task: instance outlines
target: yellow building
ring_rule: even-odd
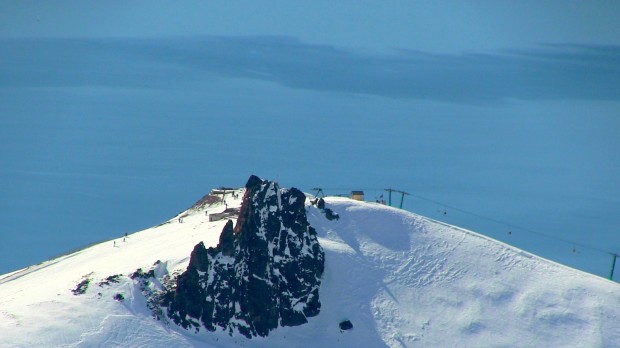
[[[355,200],[362,201],[364,200],[364,192],[362,191],[352,191],[351,194],[351,198]]]

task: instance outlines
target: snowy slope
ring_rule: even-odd
[[[448,346],[471,347],[507,346],[514,347],[603,347],[620,346],[620,326],[615,322],[620,316],[620,288],[616,283],[556,264],[471,232],[379,204],[358,202],[342,198],[326,198],[327,206],[340,215],[339,221],[329,221],[313,206],[307,205],[308,220],[317,231],[325,253],[325,271],[320,291],[321,313],[302,326],[279,328],[265,338],[230,337],[225,333],[194,332],[153,319],[136,281],[126,277],[138,268],[155,270],[158,275],[184,270],[194,245],[201,241],[207,246],[215,246],[226,220],[210,222],[203,210],[188,210],[180,223],[177,217],[159,226],[106,242],[54,260],[0,277],[0,347],[72,347],[95,346],[152,347],[230,347],[235,346],[258,347],[382,347],[444,347]],[[71,293],[85,277],[92,280],[82,296]],[[337,324],[346,318],[354,324],[353,330],[341,332]],[[108,277],[121,273],[118,283],[97,285]],[[219,203],[206,206],[209,213],[222,212],[225,207]],[[240,205],[240,199],[234,200],[229,195],[226,199],[229,208]],[[113,300],[115,294],[123,294],[124,301]],[[163,262],[157,266],[152,265],[158,260]]]

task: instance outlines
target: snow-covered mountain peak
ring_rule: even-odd
[[[288,232],[288,223],[282,230],[279,218],[271,218],[271,208],[261,209],[259,204],[252,214],[244,212],[242,202],[249,189],[215,189],[198,204],[161,225],[112,240],[0,277],[0,347],[81,347],[104,346],[193,347],[317,347],[383,347],[505,346],[602,347],[620,346],[620,327],[615,323],[620,314],[620,287],[616,283],[560,265],[472,232],[379,204],[326,196],[322,209],[285,189],[272,190],[265,183],[263,200],[272,200],[276,206],[301,207],[324,253],[324,269],[319,281],[320,311],[314,316],[305,315],[307,323],[299,326],[280,326],[265,337],[246,338],[236,330],[187,330],[166,319],[166,308],[154,306],[152,301],[176,286],[177,276],[188,271],[192,249],[221,248],[220,262],[234,264],[234,254],[243,250],[239,239],[246,234],[240,226],[246,224],[257,227],[255,235]],[[277,225],[276,229],[259,230],[265,223]],[[332,212],[334,219],[327,219],[326,208]],[[294,237],[286,245],[296,244]],[[234,323],[246,326],[246,320]]]

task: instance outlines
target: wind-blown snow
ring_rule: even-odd
[[[82,347],[89,346],[210,347],[246,346],[261,347],[319,346],[400,347],[452,347],[508,346],[513,347],[620,346],[620,326],[615,322],[620,316],[620,287],[613,282],[551,262],[472,232],[379,204],[358,202],[342,198],[326,198],[327,206],[341,216],[338,221],[330,221],[315,207],[307,205],[309,223],[316,229],[325,254],[325,270],[320,291],[322,305],[320,314],[303,326],[278,328],[265,338],[232,337],[221,331],[212,333],[187,331],[173,324],[153,319],[137,280],[127,277],[138,268],[148,271],[157,260],[161,260],[156,273],[161,274],[166,266],[169,273],[186,269],[193,246],[202,240],[206,246],[215,246],[226,220],[210,222],[203,210],[188,210],[180,223],[176,217],[159,226],[100,244],[78,252],[0,277],[0,347]],[[92,280],[83,295],[73,295],[72,290],[86,277]],[[122,274],[118,283],[99,286],[100,282],[115,274]],[[352,330],[341,332],[337,324],[348,319],[354,325]],[[208,207],[210,214],[225,210],[223,205],[215,204]],[[239,206],[240,202],[229,196],[225,199],[229,208]],[[123,294],[123,302],[112,299],[115,294]]]

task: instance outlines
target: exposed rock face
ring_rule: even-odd
[[[280,189],[275,182],[264,181],[252,175],[246,185],[246,190],[236,227],[229,221],[223,229],[217,248],[207,248],[200,242],[192,252],[188,270],[178,277],[176,290],[167,304],[169,317],[176,323],[186,328],[204,326],[207,330],[214,331],[219,327],[232,333],[236,331],[248,337],[265,335],[279,326],[293,326],[307,323],[307,317],[315,316],[320,312],[319,288],[324,267],[324,253],[318,242],[315,231],[308,223],[305,212],[305,195],[297,189]]]

